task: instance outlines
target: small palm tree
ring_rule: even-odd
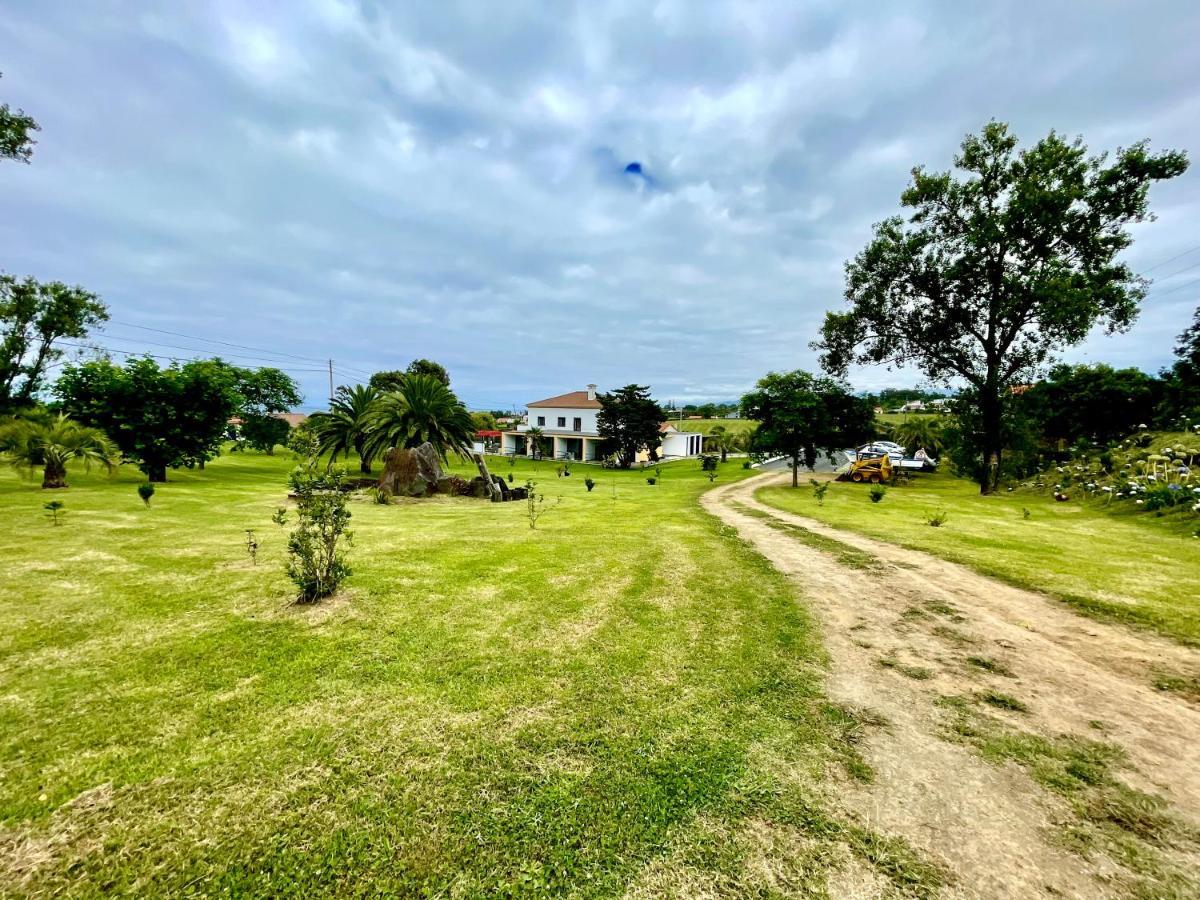
[[[741,448],[741,435],[729,432],[724,425],[717,425],[712,427],[704,441],[706,448],[719,451],[721,462],[726,462],[728,453]]]
[[[113,443],[99,430],[84,426],[64,415],[60,414],[49,418],[23,418],[14,420],[0,428],[0,452],[17,468],[29,470],[43,469],[43,489],[67,488],[66,475],[67,464],[79,460],[88,470],[94,464],[99,464],[110,472],[120,463],[119,452]]]
[[[893,432],[897,442],[901,444],[911,453],[923,448],[936,457],[941,454],[945,441],[941,421],[929,416],[912,416],[894,426]]]
[[[543,430],[538,426],[527,428],[526,435],[532,442],[534,459],[541,458],[544,454],[544,444],[545,440]]]
[[[377,454],[370,442],[371,419],[372,409],[380,394],[374,387],[358,385],[351,388],[341,387],[331,400],[330,411],[316,413],[308,420],[318,441],[318,455],[329,454],[329,466],[333,464],[340,455],[347,458],[353,453],[359,457],[360,472],[368,475],[371,471],[371,464]]]
[[[469,453],[476,429],[470,413],[453,392],[437,378],[421,374],[409,374],[404,376],[397,390],[382,394],[372,407],[369,419],[370,434],[365,448],[374,455],[380,455],[391,447],[414,448],[428,441],[443,459],[451,452],[464,456]]]

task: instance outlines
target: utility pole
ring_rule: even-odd
[[[329,385],[329,398],[332,400],[334,396],[333,363],[332,359],[328,359]]]

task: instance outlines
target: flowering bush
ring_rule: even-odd
[[[1200,515],[1200,426],[1185,421],[1178,432],[1158,434],[1144,430],[1108,448],[1076,446],[1070,458],[1021,485],[1021,489],[1053,492],[1057,500],[1067,498],[1067,488],[1071,489],[1070,498],[1096,501],[1106,505],[1126,505],[1133,509],[1162,515],[1169,510],[1184,515]]]

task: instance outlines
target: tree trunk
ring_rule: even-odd
[[[799,452],[794,452],[791,457],[792,467],[792,487],[794,488],[798,487]]]
[[[45,466],[42,485],[42,489],[56,489],[69,487],[65,480],[66,474],[65,468],[60,465],[51,463]]]
[[[720,450],[721,456],[721,462],[724,463],[727,461],[727,450],[725,446],[722,446]]]
[[[1002,418],[1001,403],[998,386],[989,385],[981,392],[982,444],[983,463],[979,481],[981,494],[987,495],[996,491],[999,487],[1002,437]]]
[[[147,463],[145,469],[147,476],[147,480],[152,483],[165,483],[167,480],[165,464],[159,463]]]
[[[360,462],[359,466],[361,474],[371,474],[371,465],[369,461],[365,460],[360,457]]]

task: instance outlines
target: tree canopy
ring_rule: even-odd
[[[0,451],[15,467],[23,469],[41,469],[43,473],[42,488],[66,488],[67,465],[74,461],[82,462],[85,468],[98,464],[111,471],[120,463],[120,456],[116,446],[98,429],[86,427],[62,414],[50,415],[43,410],[37,413],[16,418],[0,427]]]
[[[464,456],[469,452],[474,438],[475,428],[470,413],[449,387],[434,376],[422,374],[407,374],[397,390],[383,393],[372,405],[369,420],[369,433],[365,446],[366,451],[377,457],[391,447],[414,448],[428,441],[444,459],[450,451]]]
[[[166,481],[166,469],[199,464],[217,455],[230,418],[235,414],[241,401],[233,367],[211,360],[189,362],[162,368],[150,357],[128,360],[123,367],[105,359],[67,366],[53,388],[63,411],[83,424],[101,429],[117,444],[123,455],[136,462],[152,483]]]
[[[448,388],[450,384],[450,377],[447,370],[440,364],[431,360],[422,358],[413,360],[404,370],[390,370],[378,372],[372,375],[369,380],[369,386],[381,392],[394,391],[402,388],[406,375],[424,375],[432,377]]]
[[[30,277],[21,279],[5,274],[0,275],[0,412],[29,405],[43,385],[48,366],[62,356],[62,351],[54,345],[60,339],[78,339],[86,337],[90,328],[109,319],[106,308],[94,293],[58,282],[41,283]]]
[[[329,455],[330,466],[341,456],[348,458],[352,454],[358,455],[360,472],[368,475],[371,471],[371,465],[377,450],[368,443],[372,424],[372,416],[374,405],[380,395],[374,387],[358,385],[352,387],[340,387],[331,402],[330,411],[314,413],[309,419],[310,425],[318,440],[318,455]]]
[[[1104,444],[1120,439],[1152,419],[1161,394],[1161,385],[1155,378],[1135,368],[1115,369],[1105,364],[1085,365],[1060,364],[1051,368],[1046,379],[1036,383],[1020,396],[1020,401],[1038,436],[1047,443],[1065,442],[1070,444],[1084,438]]]
[[[874,417],[872,405],[867,401],[853,395],[838,381],[797,370],[786,373],[769,373],[757,382],[756,389],[742,397],[741,407],[747,417],[758,420],[760,424],[751,437],[750,450],[755,453],[787,456],[792,461],[792,486],[798,486],[798,468],[802,462],[811,470],[815,465],[819,453],[854,446],[870,439],[874,433]]]
[[[614,449],[619,467],[630,468],[640,450],[647,448],[653,456],[661,441],[660,427],[665,418],[664,410],[650,397],[648,386],[629,384],[612,392],[597,395],[602,407],[597,415],[597,431],[601,438]]]
[[[817,347],[827,371],[843,375],[851,364],[914,365],[936,383],[966,382],[977,408],[981,490],[987,494],[998,486],[1002,462],[1002,421],[1012,385],[1029,381],[1059,350],[1079,342],[1098,324],[1110,332],[1127,330],[1136,316],[1146,283],[1116,256],[1132,242],[1127,226],[1148,219],[1148,185],[1182,174],[1189,164],[1183,152],[1150,153],[1145,141],[1118,152],[1111,161],[1104,155],[1089,157],[1081,140],[1068,141],[1053,132],[1028,149],[1017,151],[1017,141],[1004,123],[990,122],[980,134],[966,137],[954,161],[958,172],[931,173],[916,167],[900,202],[912,211],[907,219],[892,217],[876,225],[872,241],[846,267],[846,312],[828,312]]]
[[[1180,416],[1193,423],[1200,418],[1200,308],[1197,308],[1192,324],[1178,336],[1175,350],[1176,360],[1172,367],[1162,373],[1163,383],[1163,397],[1160,404],[1158,417],[1164,425],[1175,426]]]
[[[31,134],[41,129],[34,119],[19,109],[13,109],[6,103],[0,105],[0,158],[29,163],[32,155],[33,147],[36,143]]]

